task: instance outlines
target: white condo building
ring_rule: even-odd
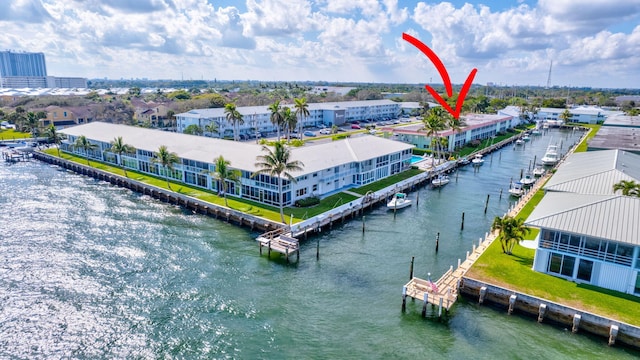
[[[229,182],[227,191],[229,195],[253,200],[270,205],[278,205],[278,179],[265,174],[252,176],[258,169],[255,165],[258,156],[265,154],[261,145],[250,142],[239,142],[101,122],[94,122],[60,130],[69,137],[62,145],[63,150],[117,165],[121,163],[117,155],[111,152],[111,142],[121,135],[123,142],[136,148],[135,154],[123,154],[122,159],[126,168],[163,177],[167,176],[173,180],[218,192],[220,186],[207,171],[215,172],[214,159],[222,155],[230,164],[230,168],[240,170],[242,175],[239,184]],[[298,200],[313,196],[324,197],[346,189],[364,185],[404,171],[410,167],[412,145],[368,135],[363,135],[342,140],[291,148],[291,159],[303,162],[303,170],[291,173],[297,179],[295,184],[283,178],[283,206],[291,206]],[[165,145],[170,152],[175,152],[181,159],[167,175],[162,166],[151,162],[161,145]],[[87,154],[71,145],[82,135],[98,147]]]
[[[370,119],[375,121],[387,118],[397,118],[402,110],[400,103],[389,100],[369,100],[365,101],[331,102],[325,103],[308,103],[309,117],[297,120],[302,122],[302,128],[339,125],[343,125],[348,122],[368,120]],[[218,126],[219,137],[233,137],[233,127],[227,120],[223,108],[209,108],[207,109],[195,109],[184,113],[176,114],[177,130],[182,133],[189,125],[196,125],[203,129],[212,122]],[[273,133],[277,130],[270,120],[271,113],[267,105],[262,106],[256,106],[238,107],[237,109],[243,116],[244,123],[239,128],[239,135],[254,136],[255,132]],[[281,107],[288,106],[295,112],[294,104],[281,103]]]

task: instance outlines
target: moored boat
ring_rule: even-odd
[[[535,167],[533,171],[533,175],[536,177],[539,177],[543,175],[546,171],[544,168],[544,167],[538,165],[538,166]]]
[[[439,176],[432,180],[432,186],[435,187],[441,187],[449,183],[450,181],[449,177],[446,175],[444,175],[440,174]]]
[[[387,208],[390,209],[399,209],[404,208],[410,206],[412,202],[407,196],[405,193],[396,193],[391,200],[387,204]]]
[[[552,166],[558,163],[560,156],[557,150],[557,146],[556,145],[552,145],[550,144],[547,149],[544,156],[541,159],[542,164],[548,166]]]
[[[524,186],[527,187],[532,185],[536,182],[536,178],[534,177],[532,173],[527,173],[520,179],[520,183]]]
[[[476,154],[471,162],[473,166],[481,166],[484,162],[483,155],[481,154]]]
[[[509,193],[510,195],[516,197],[521,197],[524,193],[524,187],[522,183],[520,182],[513,182],[510,184]]]

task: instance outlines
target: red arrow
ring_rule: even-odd
[[[427,46],[419,40],[403,32],[402,38],[413,45],[426,55],[436,67],[442,78],[448,96],[451,97],[453,93],[451,81],[445,66],[436,54]],[[468,76],[462,87],[457,100],[455,110],[451,108],[447,102],[429,85],[425,85],[426,90],[431,94],[434,99],[438,102],[456,119],[458,119],[466,96],[470,88],[478,69],[474,68]]]

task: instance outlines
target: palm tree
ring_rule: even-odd
[[[166,117],[169,121],[171,127],[175,127],[175,123],[174,125],[175,119],[175,111],[173,110],[168,110],[166,116]]]
[[[443,130],[446,128],[446,124],[444,121],[444,109],[441,107],[435,107],[430,109],[425,117],[423,117],[424,130],[426,130],[428,135],[431,139],[431,148],[435,144],[436,157],[434,158],[439,158],[439,145],[438,132]]]
[[[294,184],[298,181],[289,173],[292,171],[301,171],[304,165],[301,161],[295,160],[291,160],[291,153],[289,149],[280,142],[275,142],[273,150],[264,144],[262,150],[267,154],[258,156],[255,166],[260,169],[253,173],[252,178],[259,174],[267,174],[270,176],[278,177],[278,192],[280,213],[282,222],[286,223],[284,218],[283,207],[282,182],[282,175]]]
[[[283,124],[283,119],[281,111],[280,102],[281,101],[277,100],[268,107],[268,110],[272,111],[271,112],[270,118],[272,125],[274,125],[277,129],[277,140],[279,143],[280,139],[280,129],[282,122]]]
[[[89,151],[92,150],[96,149],[98,147],[97,145],[92,143],[83,135],[80,135],[76,140],[73,146],[73,147],[84,150],[85,155],[87,160],[87,164],[90,165],[89,158]]]
[[[46,136],[48,140],[49,143],[52,143],[56,145],[57,149],[58,157],[60,157],[60,146],[61,142],[64,137],[64,135],[58,132],[53,124],[50,124],[46,130]]]
[[[204,130],[209,133],[212,134],[217,134],[218,132],[218,125],[214,122],[213,121],[206,125],[205,124]]]
[[[613,191],[616,192],[621,189],[622,195],[640,197],[640,183],[636,183],[635,181],[625,180],[621,180],[621,181],[613,185]]]
[[[559,117],[563,122],[565,125],[571,120],[572,116],[571,112],[567,109],[565,109],[563,113],[561,113]]]
[[[298,123],[300,126],[299,134],[300,132],[300,139],[302,139],[303,131],[303,123],[306,118],[310,115],[308,108],[309,106],[305,97],[300,98],[294,98],[295,115],[300,119]]]
[[[179,162],[179,156],[174,152],[169,152],[166,145],[161,145],[158,150],[158,152],[154,154],[154,158],[151,160],[153,164],[157,164],[161,165],[164,169],[165,176],[167,183],[168,190],[172,190],[170,186],[169,179],[169,171],[173,171],[173,166]]]
[[[123,170],[125,177],[128,177],[122,156],[124,154],[134,153],[136,150],[134,147],[125,143],[124,142],[121,136],[115,138],[111,143],[111,152],[118,155],[118,162]]]
[[[292,129],[296,129],[297,119],[295,115],[291,110],[290,108],[285,106],[282,110],[283,123],[284,123],[286,127],[287,139],[289,142]]]
[[[235,103],[229,103],[225,105],[224,114],[225,112],[226,116],[227,121],[232,124],[233,128],[234,138],[234,142],[239,140],[237,132],[237,128],[244,123],[243,116],[237,109]]]
[[[215,171],[212,172],[208,171],[205,172],[209,173],[216,180],[220,183],[219,190],[221,188],[226,207],[228,207],[227,197],[226,197],[228,185],[227,186],[227,181],[229,181],[237,184],[240,181],[241,173],[239,170],[233,169],[230,168],[230,161],[226,160],[221,154],[219,157],[214,159],[215,167]]]
[[[492,231],[499,230],[501,234],[501,244],[503,253],[510,255],[516,243],[520,243],[524,239],[525,235],[531,231],[528,227],[524,226],[524,218],[516,218],[506,215],[502,218],[496,216],[491,227]]]

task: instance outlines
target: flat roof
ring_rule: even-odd
[[[588,141],[588,149],[591,150],[614,149],[620,149],[634,152],[640,155],[640,128],[634,128],[610,126],[602,126],[593,138]]]
[[[399,108],[401,103],[399,103],[386,99],[381,100],[373,100],[353,101],[337,102],[315,103],[308,103],[308,111],[319,110],[345,110],[349,108],[361,107],[382,106],[397,105]],[[184,113],[176,114],[175,116],[198,118],[210,118],[225,117],[224,108],[208,108],[206,109],[195,109]],[[268,109],[268,105],[263,105],[261,106],[251,106],[237,107],[237,110],[244,116],[248,116],[256,114],[260,114],[271,113]],[[294,103],[280,103],[282,107],[287,106],[294,110]]]
[[[603,126],[612,126],[631,127],[640,128],[640,116],[616,115],[614,116],[610,116],[604,121]]]
[[[461,127],[459,133],[482,127],[504,121],[513,119],[513,116],[496,114],[468,114],[460,117],[466,125]],[[407,125],[394,127],[382,127],[383,131],[398,133],[403,134],[426,135],[423,124],[414,124],[416,123]],[[453,130],[448,129],[437,133],[441,136],[448,136],[453,134]]]
[[[100,122],[93,122],[60,130],[60,132],[74,136],[84,135],[89,139],[109,143],[117,137],[122,136],[124,142],[138,149],[156,152],[161,145],[167,146],[168,150],[177,154],[182,158],[209,163],[213,163],[213,159],[221,155],[231,163],[231,167],[252,172],[258,170],[255,166],[257,156],[265,154],[262,150],[263,146],[250,142],[240,142],[138,127]],[[413,145],[370,135],[366,135],[341,140],[290,148],[292,160],[298,160],[304,163],[303,171],[293,172],[297,176],[308,174],[345,164],[373,159],[385,155],[411,149]]]

